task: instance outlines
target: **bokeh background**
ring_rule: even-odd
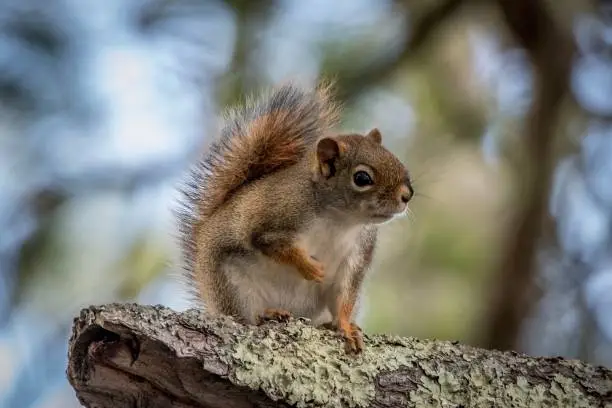
[[[538,355],[561,355],[612,367],[612,8],[598,1],[506,0],[488,1],[466,0],[393,1],[385,0],[106,0],[0,1],[0,408],[79,406],[65,378],[67,342],[73,316],[86,305],[116,301],[159,303],[181,310],[190,306],[176,264],[179,255],[173,214],[176,183],[213,136],[220,110],[249,94],[289,79],[313,85],[320,76],[334,77],[346,109],[342,128],[364,132],[375,126],[382,130],[385,144],[400,156],[411,170],[417,194],[410,217],[384,227],[368,287],[363,325],[367,331],[456,340],[484,347],[519,350]]]

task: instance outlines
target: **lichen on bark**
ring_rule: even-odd
[[[297,319],[286,323],[271,323],[258,327],[239,324],[227,317],[213,317],[195,309],[180,314],[160,306],[138,306],[131,303],[86,308],[75,320],[69,354],[68,377],[84,406],[119,407],[145,403],[149,406],[210,407],[238,406],[355,407],[407,407],[418,406],[447,407],[575,407],[612,406],[612,375],[611,370],[561,358],[535,358],[519,354],[484,350],[449,342],[381,335],[365,336],[366,350],[359,356],[346,355],[341,341],[333,332],[313,327],[306,321]],[[112,406],[108,401],[108,395],[114,395]]]

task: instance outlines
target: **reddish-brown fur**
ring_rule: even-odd
[[[330,85],[325,85],[312,92],[289,85],[278,89],[255,102],[230,113],[218,139],[214,141],[188,180],[180,221],[186,269],[197,299],[203,301],[210,312],[227,314],[247,323],[269,320],[286,320],[290,312],[313,320],[330,318],[329,326],[339,331],[346,340],[347,352],[359,352],[363,347],[361,330],[354,322],[362,282],[370,266],[376,241],[377,225],[403,212],[411,191],[408,173],[400,161],[381,145],[381,133],[375,128],[367,134],[332,134],[331,130],[338,120],[338,105],[330,100]],[[358,187],[353,177],[360,171],[368,171],[375,181],[371,186]]]
[[[293,245],[283,247],[273,248],[265,252],[266,255],[278,262],[294,266],[302,275],[307,280],[322,281],[323,277],[323,268],[318,262],[310,257],[302,248]]]
[[[230,195],[243,185],[298,162],[304,156],[314,140],[320,133],[334,126],[338,120],[338,106],[330,101],[331,84],[325,84],[316,89],[316,95],[291,108],[297,111],[304,110],[304,114],[311,113],[316,117],[296,117],[295,112],[289,112],[285,109],[271,112],[255,118],[242,129],[240,133],[233,133],[225,136],[221,142],[227,146],[222,153],[223,157],[210,162],[210,171],[217,177],[209,179],[206,198],[200,201],[199,212],[204,215],[210,214],[228,199]]]

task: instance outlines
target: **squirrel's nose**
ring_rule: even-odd
[[[408,183],[403,185],[400,188],[400,198],[402,202],[402,203],[407,204],[411,199],[414,193],[412,186]]]

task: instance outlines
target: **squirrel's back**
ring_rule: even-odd
[[[331,100],[331,84],[324,84],[315,89],[303,89],[290,83],[274,89],[263,95],[247,100],[245,104],[231,109],[226,113],[220,133],[212,142],[206,152],[194,166],[182,187],[182,196],[178,213],[180,234],[183,246],[183,256],[187,263],[186,268],[191,271],[194,254],[194,228],[230,199],[231,195],[243,186],[262,177],[298,162],[315,143],[322,136],[338,122],[338,105]]]

